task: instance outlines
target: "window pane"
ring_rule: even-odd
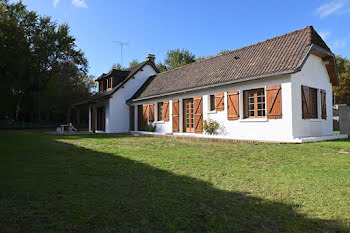
[[[163,113],[162,115],[163,109],[163,103],[161,102],[159,103],[158,104],[158,119],[159,121],[163,120]]]
[[[259,89],[257,92],[257,94],[258,96],[263,95],[264,95],[264,90],[263,89]]]
[[[214,111],[215,109],[215,96],[214,95],[210,95],[210,111]]]
[[[318,117],[317,110],[317,89],[311,88],[310,89],[310,100],[311,118],[316,118]]]
[[[258,116],[265,116],[265,111],[263,110],[258,110]]]

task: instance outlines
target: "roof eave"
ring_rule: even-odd
[[[188,92],[200,90],[209,88],[223,86],[232,84],[245,82],[264,78],[268,78],[277,76],[282,75],[286,75],[294,73],[299,72],[298,68],[292,70],[284,71],[270,74],[255,76],[248,78],[243,79],[245,80],[235,80],[233,81],[220,83],[193,88],[176,91],[171,92],[147,97],[132,99],[127,100],[128,105],[129,104],[145,100],[150,99],[167,96],[179,94]]]
[[[110,94],[108,94],[108,95],[96,97],[95,98],[93,97],[87,100],[73,104],[73,107],[83,106],[84,105],[96,103],[99,101],[108,99],[110,98]]]
[[[313,44],[312,47],[311,45],[312,50],[310,53],[314,52],[317,56],[321,57],[323,61],[328,61],[328,64],[326,64],[326,68],[330,78],[330,80],[333,86],[337,86],[339,83],[339,79],[337,70],[336,59],[334,54],[330,51]]]

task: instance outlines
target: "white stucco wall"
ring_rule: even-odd
[[[157,127],[157,133],[172,133],[172,99],[179,99],[180,127],[180,133],[174,134],[183,134],[183,99],[192,98],[195,96],[203,96],[203,120],[212,119],[218,121],[220,125],[218,132],[219,136],[235,139],[246,140],[289,141],[295,140],[295,138],[324,136],[333,134],[332,111],[332,86],[325,66],[321,58],[311,54],[300,72],[290,75],[283,75],[275,77],[239,83],[184,93],[132,103],[135,107],[135,131],[138,131],[138,110],[137,105],[151,103],[155,104],[154,112],[155,122],[153,122]],[[106,108],[106,133],[126,133],[130,131],[129,126],[129,107],[126,103],[142,85],[148,78],[156,73],[152,67],[147,65],[114,94],[111,98],[100,104],[104,104]],[[276,84],[281,84],[282,88],[282,119],[243,119],[243,91],[252,89],[261,88]],[[302,119],[301,85],[306,85],[318,89],[318,119]],[[239,98],[239,107],[240,119],[236,120],[227,120],[227,91],[232,91],[237,89],[240,93]],[[209,95],[224,92],[224,111],[209,111]],[[157,116],[158,114],[157,103],[169,100],[169,122],[158,121]],[[321,120],[321,105],[319,88],[326,90],[327,120]],[[89,113],[89,123],[91,121]],[[90,124],[88,129],[91,131]]]
[[[324,63],[320,57],[311,54],[304,65],[301,71],[292,75],[292,81],[293,109],[292,107],[293,115],[293,135],[297,138],[302,137],[319,136],[333,135],[332,107],[332,85],[327,71]],[[318,106],[318,119],[302,119],[302,108],[301,89],[301,85],[305,85],[314,88],[318,89],[318,98],[317,102]],[[321,119],[321,106],[320,89],[326,90],[326,103],[327,119],[325,120]]]
[[[130,121],[129,112],[129,105],[126,104],[126,101],[132,97],[136,92],[150,76],[157,74],[151,65],[145,65],[143,69],[135,74],[134,77],[124,84],[124,86],[115,92],[109,100],[109,108],[108,115],[106,111],[106,133],[125,133],[129,132],[129,124],[130,126],[129,119]]]
[[[165,100],[169,100],[169,122],[154,122],[157,126],[157,132],[162,133],[172,133],[172,99],[180,99],[180,104],[179,108],[180,114],[180,132],[183,132],[183,112],[182,99],[191,98],[194,96],[203,96],[203,119],[205,120],[210,118],[219,122],[220,126],[218,132],[220,136],[226,136],[233,139],[254,140],[273,140],[278,141],[285,140],[289,140],[293,138],[292,119],[291,81],[289,75],[284,75],[271,78],[239,83],[225,86],[190,92],[171,96],[171,97],[160,98],[134,103],[136,105],[150,103],[155,103],[155,116],[157,116],[157,103]],[[246,90],[265,87],[274,84],[282,84],[282,119],[243,119],[243,91]],[[240,118],[239,120],[227,120],[227,91],[232,91],[234,90],[240,90],[239,104]],[[217,93],[221,93],[224,92],[224,102],[225,104],[224,111],[213,112],[209,112],[209,95]],[[137,111],[135,111],[135,119],[137,119]],[[137,127],[137,122],[134,123]]]

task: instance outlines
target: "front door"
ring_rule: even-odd
[[[183,104],[183,115],[184,123],[184,132],[194,132],[194,117],[193,110],[194,112],[193,103],[193,98],[189,98],[191,99],[184,99]]]
[[[136,130],[140,131],[143,131],[145,128],[143,116],[143,105],[138,105],[137,108],[137,112],[138,116],[137,121],[138,119],[138,129]]]
[[[103,105],[102,107],[98,107],[97,110],[97,130],[101,131],[105,131],[105,108]]]
[[[94,134],[95,132],[95,114],[94,107],[91,107],[91,118],[90,116],[91,123],[90,121],[91,125],[91,130]]]

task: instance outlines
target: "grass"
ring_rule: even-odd
[[[14,131],[0,131],[0,232],[350,232],[350,140],[343,140],[304,144],[268,144],[186,141],[158,138],[133,137],[118,135],[94,135],[64,136],[50,135],[38,132]]]

